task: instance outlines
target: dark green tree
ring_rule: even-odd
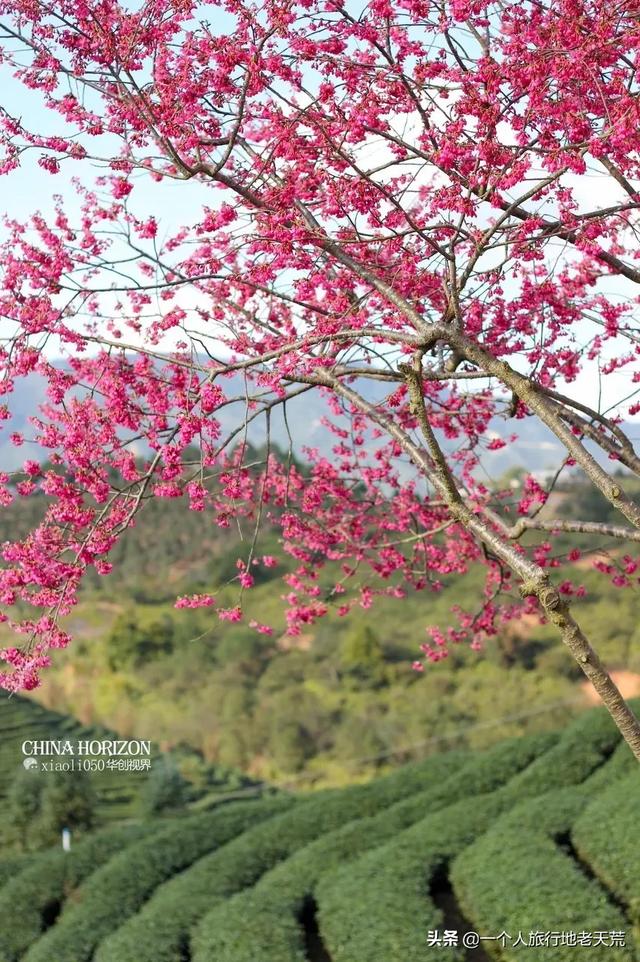
[[[141,625],[137,614],[130,610],[118,616],[107,638],[108,661],[112,670],[125,667],[135,667],[172,652],[174,643],[173,623],[169,617],[154,621],[146,626]]]
[[[383,649],[378,637],[371,627],[365,624],[360,624],[345,635],[341,646],[340,660],[343,673],[359,684],[376,686],[383,683],[385,676],[385,663]]]
[[[309,734],[302,725],[292,720],[281,720],[272,727],[270,742],[273,760],[280,770],[289,773],[299,772],[303,768],[306,761],[313,753],[313,742]]]
[[[43,776],[44,786],[41,797],[40,813],[34,831],[41,844],[52,844],[56,842],[63,828],[67,828],[74,832],[84,832],[95,826],[97,800],[91,776],[85,772],[80,770],[71,772],[53,772]]]
[[[31,845],[34,827],[39,816],[44,785],[44,779],[41,772],[36,769],[28,769],[20,768],[10,786],[6,802],[6,813],[10,836],[20,849],[27,850]]]
[[[188,783],[181,773],[173,760],[165,758],[155,762],[141,796],[141,809],[144,816],[149,817],[177,811],[184,807],[188,797]]]

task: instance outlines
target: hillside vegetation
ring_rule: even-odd
[[[6,797],[17,774],[21,769],[25,756],[22,751],[23,742],[30,740],[48,741],[109,740],[115,737],[113,732],[99,726],[82,726],[71,716],[48,710],[30,700],[2,692],[0,698],[0,797]],[[106,769],[92,774],[92,779],[96,792],[100,820],[110,822],[130,816],[134,809],[147,776],[144,771],[118,771]],[[158,753],[156,748],[154,755],[157,762]]]
[[[71,743],[75,753],[79,741],[109,741],[117,737],[114,732],[99,726],[84,726],[71,716],[48,710],[32,700],[0,692],[0,799],[7,814],[0,828],[0,841],[14,848],[42,848],[42,832],[37,824],[39,812],[28,807],[35,804],[35,795],[56,782],[64,797],[58,799],[58,806],[71,813],[73,827],[83,832],[88,827],[107,828],[123,821],[141,817],[148,801],[152,808],[163,808],[161,795],[171,783],[171,773],[176,772],[180,798],[166,799],[168,808],[172,802],[180,808],[190,804],[205,806],[220,795],[245,790],[256,784],[244,775],[208,764],[195,752],[184,749],[166,755],[152,739],[148,770],[121,770],[104,759],[103,770],[43,771],[41,755],[34,756],[38,764],[34,771],[24,769],[23,743],[27,741]],[[76,809],[83,795],[78,786],[85,787],[87,812],[84,820]],[[49,757],[53,765],[64,765],[70,756]],[[75,755],[76,764],[91,763],[91,756]],[[50,825],[43,838],[52,832]],[[73,815],[80,824],[73,824]]]
[[[304,795],[279,795],[219,804],[204,812],[108,829],[89,835],[69,853],[53,850],[8,859],[12,870],[0,890],[0,962],[284,962],[462,962],[469,957],[462,947],[438,945],[434,933],[449,928],[494,937],[503,932],[528,940],[531,932],[625,933],[624,945],[527,947],[483,941],[485,957],[507,962],[531,959],[637,962],[640,958],[640,879],[637,859],[627,849],[637,835],[632,822],[639,801],[640,777],[631,755],[604,710],[587,711],[562,730],[505,740],[487,750],[436,754],[369,783]]]
[[[317,785],[339,785],[378,773],[380,761],[399,762],[414,758],[414,746],[431,740],[439,747],[485,748],[501,738],[560,726],[583,707],[582,674],[551,628],[533,619],[504,627],[480,654],[463,646],[419,677],[410,669],[428,625],[452,625],[451,609],[462,599],[469,607],[482,597],[482,574],[476,571],[441,579],[435,590],[409,593],[403,600],[379,597],[370,611],[358,606],[344,619],[335,610],[296,638],[286,636],[282,596],[288,592],[286,560],[275,567],[256,566],[256,587],[244,592],[245,624],[222,622],[208,610],[174,609],[176,596],[212,591],[224,606],[238,602],[237,557],[247,557],[254,531],[224,530],[172,499],[150,502],[113,553],[114,570],[106,579],[95,575],[67,624],[75,639],[68,650],[55,653],[54,664],[33,696],[46,706],[71,713],[86,723],[114,728],[123,737],[151,738],[162,750],[189,746],[214,765],[243,771],[258,779],[285,783],[301,778]],[[609,579],[593,569],[599,542],[592,535],[581,540],[585,551],[577,574],[586,592],[575,608],[607,666],[640,673],[640,601],[636,589],[615,590]],[[554,494],[553,512],[589,519],[608,520],[608,505],[575,480]],[[32,523],[38,510],[37,497],[18,502],[0,518],[0,538],[13,537]],[[261,533],[255,553],[283,558],[275,532],[267,526]],[[273,636],[261,634],[249,626],[251,619],[274,626]],[[336,575],[328,569],[321,576],[321,589]],[[559,568],[553,575],[560,582],[565,574]],[[567,553],[576,541],[566,538]]]

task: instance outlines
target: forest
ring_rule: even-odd
[[[312,787],[345,784],[430,751],[452,748],[483,748],[504,737],[556,728],[590,703],[578,668],[557,641],[552,629],[536,617],[503,626],[478,652],[463,644],[419,675],[411,667],[427,623],[447,627],[458,599],[481,604],[483,575],[477,570],[441,580],[434,590],[406,594],[399,619],[395,599],[379,597],[372,612],[357,605],[346,618],[336,612],[294,637],[287,635],[281,598],[287,592],[286,561],[272,567],[256,566],[255,586],[244,594],[245,624],[224,623],[206,609],[175,608],[175,598],[212,591],[231,608],[240,597],[237,562],[248,551],[252,532],[203,527],[198,514],[181,515],[179,502],[150,502],[114,553],[114,572],[106,578],[93,575],[68,621],[77,641],[72,652],[58,651],[46,685],[32,693],[43,705],[73,714],[86,724],[102,724],[126,736],[152,737],[161,749],[194,749],[208,762],[247,773],[253,778]],[[623,566],[629,549],[622,545],[613,554],[596,535],[584,537],[579,583],[572,573],[584,615],[598,640],[599,652],[611,669],[640,675],[638,648],[640,603],[637,589],[616,589],[600,569]],[[608,522],[613,509],[576,475],[556,487],[551,508],[556,515]],[[0,518],[0,539],[15,535],[43,506],[34,498],[19,501]],[[255,556],[282,557],[275,530],[266,527],[260,533]],[[567,535],[553,546],[558,566],[573,547]],[[248,626],[252,620],[274,626],[273,634],[264,634]],[[516,467],[497,483],[502,487],[525,474]],[[329,568],[325,576],[328,585],[335,573]]]

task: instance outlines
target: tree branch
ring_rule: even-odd
[[[562,640],[598,693],[636,758],[640,761],[640,723],[622,695],[580,626],[571,613],[568,602],[563,598],[545,570],[525,556],[520,549],[508,540],[462,500],[450,475],[446,480],[441,469],[433,455],[417,445],[400,426],[351,388],[328,373],[315,378],[315,382],[329,386],[368,416],[397,441],[445,502],[453,519],[469,530],[522,580],[521,595],[535,597],[548,620],[556,626]],[[437,443],[429,426],[427,430],[427,443],[430,448]],[[422,427],[426,417],[426,411],[424,418],[418,417]],[[441,451],[439,461],[445,459]]]
[[[517,541],[527,530],[537,530],[553,532],[559,531],[576,533],[601,535],[622,540],[640,542],[640,531],[630,527],[611,525],[605,523],[563,519],[541,520],[530,518],[521,518],[510,528],[505,531],[505,536]]]

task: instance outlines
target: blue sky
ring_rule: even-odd
[[[80,207],[71,182],[72,176],[79,176],[87,186],[102,172],[99,164],[65,161],[59,174],[51,175],[38,166],[39,149],[33,149],[24,154],[21,168],[3,177],[1,209],[7,216],[23,220],[37,209],[46,217],[53,207],[53,194],[63,195],[66,210],[72,215]],[[131,208],[142,220],[153,213],[160,226],[160,238],[175,231],[182,224],[196,221],[203,205],[213,206],[223,195],[195,181],[184,182],[164,180],[158,185],[145,174],[135,174],[136,188],[131,196]],[[69,132],[62,120],[45,108],[38,93],[24,88],[11,74],[11,69],[5,65],[0,66],[0,86],[3,102],[12,114],[25,118],[27,126],[48,134]],[[597,363],[592,363],[567,391],[586,403],[597,403],[600,391],[603,409],[619,402],[631,389],[629,373],[624,372],[599,380]],[[595,192],[602,207],[613,201],[609,189],[610,180],[594,178],[581,180],[580,189],[591,204]],[[625,281],[616,278],[606,282],[606,289],[615,296],[636,296],[636,290]],[[110,143],[103,137],[104,154],[109,154]],[[6,331],[6,325],[0,320],[0,334]],[[94,139],[92,146],[99,149],[99,139]],[[214,16],[220,13],[211,9]]]

